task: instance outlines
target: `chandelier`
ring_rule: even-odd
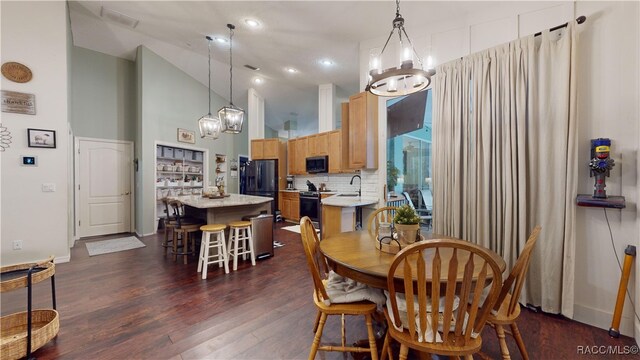
[[[369,79],[366,90],[377,96],[401,96],[411,94],[423,90],[429,86],[431,82],[431,78],[435,73],[434,69],[428,70],[424,70],[422,60],[415,50],[408,36],[404,27],[404,18],[400,15],[399,0],[396,0],[396,15],[392,23],[393,27],[380,54],[372,59],[370,64]],[[381,58],[391,38],[397,29],[399,38],[401,51],[400,66],[388,68],[383,71],[381,68]],[[414,68],[413,59],[414,55],[421,68]],[[405,47],[404,39],[409,44]]]
[[[220,119],[212,116],[211,111],[211,42],[213,39],[209,36],[205,36],[208,41],[208,60],[209,71],[208,92],[208,96],[209,102],[208,113],[200,118],[198,122],[200,134],[202,138],[216,139],[220,136],[222,125]]]
[[[244,111],[233,104],[232,95],[232,72],[233,68],[232,61],[232,40],[235,26],[231,24],[226,24],[230,32],[230,49],[229,53],[230,57],[230,104],[222,108],[218,111],[218,115],[222,123],[222,131],[226,133],[239,134],[242,130],[244,115]]]

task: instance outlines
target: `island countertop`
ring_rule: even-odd
[[[191,195],[170,197],[173,199],[178,200],[184,204],[195,208],[204,209],[230,207],[237,206],[254,205],[267,203],[274,200],[271,198],[267,197],[237,194],[228,194],[231,196],[218,199],[213,199],[205,198],[200,195]]]
[[[357,196],[346,196],[342,194],[338,194],[333,196],[327,197],[321,200],[322,205],[332,206],[339,207],[359,207],[378,203],[378,198],[373,198]]]

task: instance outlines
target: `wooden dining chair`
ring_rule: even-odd
[[[523,359],[528,360],[529,358],[521,335],[516,323],[516,321],[520,314],[520,306],[518,301],[527,273],[532,252],[542,227],[538,225],[534,229],[530,235],[519,257],[506,280],[504,282],[493,312],[489,314],[488,323],[495,329],[499,342],[503,359],[510,359],[510,356],[506,341],[504,326],[510,325],[511,333],[515,340]]]
[[[399,252],[392,263],[387,276],[389,293],[388,305],[385,309],[385,316],[389,325],[383,348],[382,358],[391,357],[390,338],[400,342],[400,359],[406,359],[410,348],[422,353],[442,355],[472,359],[472,355],[480,350],[482,341],[480,335],[490,312],[498,297],[502,280],[500,267],[487,250],[466,241],[437,239],[412,244]],[[404,292],[406,303],[406,321],[402,322],[394,277],[403,278]],[[484,286],[489,287],[489,292],[485,300],[481,301]],[[472,299],[471,303],[460,299]]]
[[[301,236],[304,250],[314,286],[314,293],[313,297],[314,303],[319,312],[320,317],[315,330],[315,334],[308,359],[314,359],[318,350],[323,351],[354,352],[362,353],[369,352],[373,360],[377,360],[378,357],[372,321],[372,316],[376,310],[376,304],[368,301],[362,301],[350,303],[329,303],[329,297],[325,288],[326,272],[326,260],[319,249],[319,241],[314,227],[309,217],[306,216],[301,219],[300,224]],[[345,315],[358,316],[365,316],[369,343],[369,347],[346,346]],[[337,346],[321,344],[322,334],[328,315],[340,315],[342,328],[341,331],[341,345]]]
[[[386,206],[388,207],[383,207],[376,210],[369,216],[367,223],[368,232],[371,237],[375,237],[379,228],[379,224],[383,222],[392,223],[395,215],[395,211],[397,211],[398,207],[390,206]]]

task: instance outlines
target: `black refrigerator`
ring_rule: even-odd
[[[240,193],[242,194],[269,197],[273,199],[271,203],[271,212],[273,215],[278,208],[278,160],[253,160],[240,167]]]

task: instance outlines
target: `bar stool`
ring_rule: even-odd
[[[173,249],[174,261],[177,261],[177,256],[182,255],[183,257],[184,264],[187,264],[188,260],[188,255],[195,253],[195,234],[203,224],[199,222],[185,219],[182,211],[183,205],[180,201],[172,200],[169,205],[173,208],[174,215],[176,219],[173,230]],[[182,240],[181,252],[178,251],[178,239]]]
[[[199,230],[203,231],[197,271],[202,273],[202,280],[207,278],[208,265],[218,263],[221,268],[224,264],[225,273],[229,274],[228,257],[226,246],[226,241],[224,231],[227,226],[223,224],[202,225]],[[211,250],[216,248],[216,253],[211,255]],[[215,240],[211,240],[211,235],[215,235]]]
[[[237,258],[240,254],[244,256],[248,254],[251,260],[252,266],[255,266],[255,261],[252,236],[251,223],[250,221],[234,221],[229,223],[230,231],[230,237],[228,245],[228,253],[229,259],[233,253],[233,270],[237,271]]]

